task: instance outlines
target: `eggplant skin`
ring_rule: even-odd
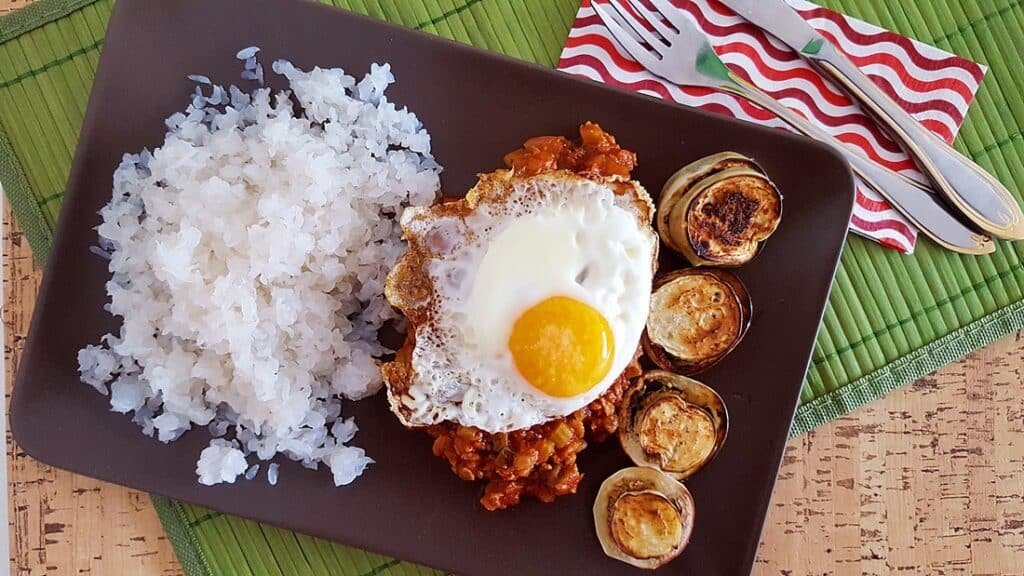
[[[646,356],[659,368],[684,375],[692,375],[707,369],[722,359],[738,345],[748,330],[752,314],[752,303],[745,285],[734,275],[725,270],[706,268],[689,268],[660,275],[655,279],[651,308],[641,343]]]
[[[619,415],[621,424],[618,433],[621,446],[627,455],[637,466],[654,468],[679,481],[685,480],[701,470],[716,457],[726,441],[729,425],[728,411],[721,396],[710,387],[694,379],[668,371],[655,369],[648,371],[634,382],[633,387],[626,393]],[[678,407],[688,407],[702,411],[709,417],[713,432],[713,445],[710,451],[702,454],[700,459],[687,463],[681,467],[676,467],[676,449],[690,449],[683,445],[665,449],[677,441],[688,442],[687,433],[662,433],[657,430],[676,416],[683,416]],[[667,414],[658,410],[659,406],[670,409]],[[668,462],[672,469],[664,467]],[[653,432],[657,437],[649,436]]]
[[[596,533],[603,550],[607,556],[638,568],[652,570],[662,566],[680,555],[689,543],[693,530],[695,517],[694,500],[686,486],[660,471],[650,467],[631,467],[620,470],[608,477],[601,485],[594,503],[593,512]],[[645,519],[647,508],[657,509],[659,522],[649,523]],[[677,522],[677,527],[661,526],[661,521]],[[615,510],[619,504],[630,506],[634,510]],[[673,509],[673,513],[664,514],[665,503]],[[622,512],[636,512],[637,514],[622,514]],[[638,522],[622,522],[625,520],[637,520]],[[639,529],[622,531],[630,527]]]

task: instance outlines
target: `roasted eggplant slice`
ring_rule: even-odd
[[[661,368],[686,375],[697,373],[713,365],[734,349],[747,332],[752,314],[752,304],[747,289],[736,276],[724,270],[701,268],[688,268],[659,276],[655,280],[647,326],[642,341],[645,354]]]
[[[619,437],[624,450],[636,465],[656,468],[678,480],[682,480],[696,473],[714,458],[724,443],[728,430],[728,416],[723,400],[713,389],[697,381],[668,371],[652,370],[640,377],[623,401]]]
[[[694,519],[694,501],[686,487],[656,469],[641,467],[633,467],[619,471],[604,481],[599,490],[594,506],[595,528],[606,555],[639,568],[655,569],[675,558],[686,548],[692,532]]]
[[[782,196],[771,181],[753,160],[732,152],[724,152],[697,161],[679,170],[666,182],[659,200],[657,222],[659,234],[666,244],[683,255],[694,266],[733,267],[743,265],[754,258],[767,238],[776,230],[782,215]]]

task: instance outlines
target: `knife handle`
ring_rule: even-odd
[[[931,190],[904,176],[879,165],[858,153],[851,151],[845,156],[861,181],[887,199],[892,206],[932,240],[944,248],[960,253],[975,255],[995,252],[995,246],[991,239],[963,224],[942,202]]]
[[[897,141],[914,159],[921,170],[927,175],[944,198],[978,228],[994,237],[1011,240],[1024,240],[1024,215],[1019,204],[1002,184],[978,165],[958,152],[914,119],[832,44],[825,42],[817,54],[802,54],[819,70],[836,81],[866,109]]]
[[[995,252],[995,246],[990,239],[967,226],[948,210],[938,197],[922,185],[867,158],[852,150],[829,133],[740,77],[730,74],[730,80],[718,87],[723,91],[742,97],[771,112],[806,136],[832,146],[846,158],[861,181],[887,199],[894,208],[909,220],[928,237],[941,246],[957,253],[977,255]]]

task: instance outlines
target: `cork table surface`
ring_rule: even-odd
[[[1024,336],[1017,334],[1001,340],[858,411],[788,443],[754,573],[760,575],[872,575],[897,574],[1024,576]],[[146,494],[43,466],[21,452],[7,435],[10,574],[31,575],[175,576],[182,573]],[[6,396],[8,400],[36,297],[41,271],[33,262],[27,242],[6,208],[3,215],[3,318],[5,334]],[[0,0],[0,13],[28,4],[25,0]]]

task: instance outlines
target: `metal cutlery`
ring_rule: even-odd
[[[595,0],[590,4],[621,46],[639,63],[652,73],[678,85],[711,88],[736,95],[770,111],[805,135],[830,145],[844,155],[863,182],[884,197],[927,236],[943,247],[963,254],[981,254],[994,252],[995,246],[989,238],[971,229],[950,213],[938,198],[922,185],[874,162],[845,146],[840,141],[734,73],[717,56],[703,32],[680,10],[665,0],[648,0],[659,13],[653,13],[638,0],[626,0],[630,9],[618,2],[599,3]]]
[[[812,27],[784,0],[722,0],[724,4],[749,21],[781,40],[827,77],[832,78],[863,106],[913,158],[947,201],[981,230],[997,238],[1016,240],[1024,240],[1024,214],[1016,200],[1002,184],[978,165],[958,152],[914,119],[832,44]]]

